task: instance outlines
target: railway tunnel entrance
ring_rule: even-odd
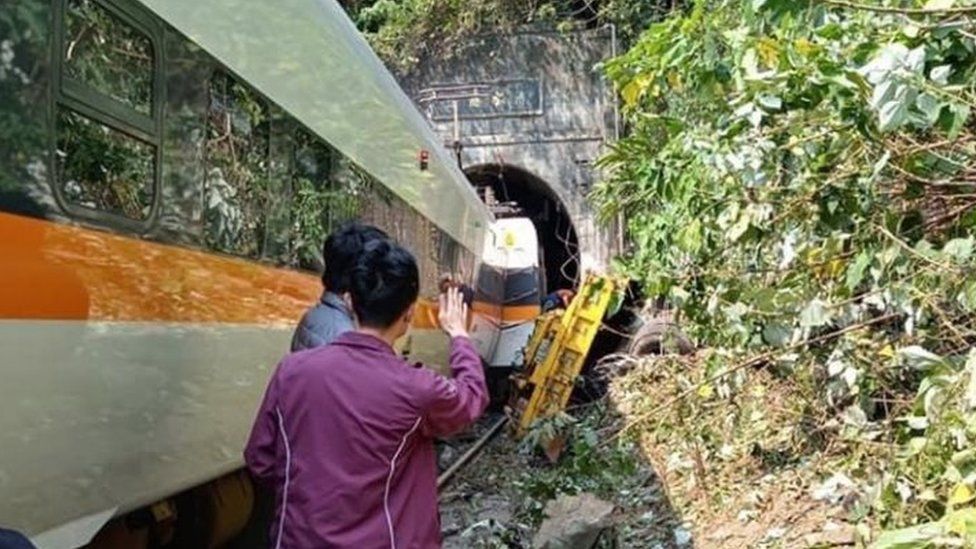
[[[541,256],[539,261],[546,279],[543,295],[561,288],[575,289],[579,282],[579,244],[576,229],[563,203],[546,182],[529,172],[514,166],[502,165],[482,165],[465,169],[466,175],[482,196],[488,191],[488,200],[495,203],[498,215],[524,216],[530,219],[535,227],[538,236]]]

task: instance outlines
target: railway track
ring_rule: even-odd
[[[488,443],[503,429],[508,422],[508,417],[503,414],[493,414],[487,416],[477,424],[474,432],[481,433],[475,440],[464,446],[461,455],[439,474],[437,481],[438,490],[446,486],[458,471],[477,458],[485,448]]]

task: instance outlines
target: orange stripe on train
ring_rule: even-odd
[[[492,319],[500,318],[502,324],[532,322],[540,313],[540,305],[500,306],[481,301],[474,301],[472,305],[472,313]],[[437,316],[439,307],[435,301],[421,300],[418,304],[412,324],[413,328],[424,329],[438,329]]]
[[[0,319],[24,319],[275,324],[294,324],[302,314],[321,295],[321,283],[316,276],[212,253],[152,242],[96,230],[15,215],[0,213],[0,256],[4,259],[0,273]],[[413,326],[419,328],[436,328],[437,303],[421,300]],[[499,307],[475,301],[473,308],[475,313],[497,318]]]
[[[0,252],[3,258],[3,268],[0,272],[0,318],[35,319],[85,319],[105,321],[216,322],[229,323],[293,323],[321,292],[320,281],[314,276],[237,259],[53,222],[0,213]]]

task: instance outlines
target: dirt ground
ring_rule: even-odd
[[[481,454],[458,472],[441,491],[441,524],[445,549],[501,547],[524,548],[532,547],[532,538],[538,528],[528,511],[531,503],[519,483],[552,467],[542,459],[521,454],[515,441],[504,431],[488,443]],[[652,470],[638,471],[628,486],[622,486],[617,497],[612,498],[618,509],[615,518],[615,526],[602,537],[597,547],[683,548],[691,546],[689,529],[682,527],[669,506]],[[469,442],[461,442],[445,452],[443,443],[439,449],[442,468],[461,455]]]
[[[530,533],[527,525],[520,529],[515,518],[518,508],[518,493],[512,482],[526,465],[524,458],[518,454],[516,445],[504,430],[490,441],[479,455],[458,471],[441,491],[440,506],[441,524],[445,549],[477,547],[504,547],[509,540],[521,543],[529,537]],[[465,452],[473,443],[499,416],[492,415],[480,421],[468,438],[438,445],[439,467],[445,469]]]
[[[810,494],[808,478],[786,471],[753,480],[739,498],[731,498],[718,507],[707,502],[708,498],[686,498],[682,509],[676,509],[669,494],[676,479],[667,469],[666,459],[646,459],[645,450],[634,447],[636,469],[626,476],[603,479],[618,493],[599,495],[615,505],[614,525],[601,539],[597,548],[757,548],[838,547],[854,545],[853,526],[846,521],[847,513],[841,506],[814,499]],[[541,455],[527,456],[504,428],[476,458],[461,469],[441,491],[441,524],[445,549],[492,547],[529,548],[538,529],[539,511],[546,502],[534,500],[527,487],[533,480],[563,486],[564,475],[578,475],[580,470],[565,466],[573,457],[564,453],[558,466],[548,463]],[[440,466],[446,469],[498,418],[493,416],[485,419],[466,437],[439,446]],[[592,477],[572,484],[587,492]],[[610,473],[589,471],[588,475],[595,477]],[[659,473],[665,474],[669,481],[662,481]]]

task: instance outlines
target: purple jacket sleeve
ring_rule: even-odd
[[[431,437],[440,437],[449,435],[458,431],[469,425],[479,418],[488,404],[488,394],[480,356],[468,338],[456,336],[451,342],[450,364],[453,374],[453,379],[448,379],[434,374],[429,400],[425,411],[424,432]]]
[[[244,458],[247,468],[255,479],[265,484],[269,483],[275,479],[277,472],[278,418],[278,402],[277,369],[270,381],[259,409],[248,441],[244,451]]]

